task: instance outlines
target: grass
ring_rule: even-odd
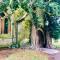
[[[13,37],[9,34],[0,34],[0,38],[4,39],[8,38],[10,38]]]
[[[38,51],[26,50],[21,50],[7,57],[6,60],[48,60],[48,55],[40,52]]]
[[[60,48],[60,39],[56,40],[52,40],[52,44],[54,47],[55,48]]]
[[[13,37],[9,34],[0,34],[0,48],[5,48],[11,46],[12,43],[9,41],[8,40]],[[7,41],[8,41],[8,42],[7,43]]]

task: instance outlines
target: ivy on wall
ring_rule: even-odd
[[[24,20],[22,23],[22,30],[20,32],[20,36],[19,34],[20,40],[26,39],[29,39],[30,34],[31,22],[29,14]]]

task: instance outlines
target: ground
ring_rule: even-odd
[[[2,49],[4,50],[0,49],[0,60],[52,60],[50,59],[49,58],[47,53],[44,53],[39,50],[27,49],[16,48],[14,49]],[[59,60],[58,58],[57,60]]]
[[[1,50],[0,53],[0,60],[48,60],[47,54],[42,53],[39,51],[32,50],[26,49],[28,50],[24,49],[4,49],[6,50]]]
[[[38,51],[38,50],[33,50],[33,49],[22,49],[22,48],[14,48],[14,49],[2,49],[0,48],[0,60],[49,60],[49,58],[48,58],[48,54],[42,52],[40,50]],[[0,40],[0,44],[5,44],[8,43],[9,45],[10,41],[12,42],[11,40],[8,39],[8,41],[7,42],[5,40]],[[60,51],[60,49],[59,50]],[[4,42],[3,41],[4,41]],[[9,43],[8,42],[9,42]],[[58,43],[57,43],[58,44]],[[5,45],[4,45],[5,46]],[[48,52],[49,52],[49,51]],[[53,53],[53,52],[52,52]],[[51,59],[50,60],[51,60]]]

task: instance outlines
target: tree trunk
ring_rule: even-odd
[[[33,48],[37,48],[35,49],[39,48],[44,47],[45,42],[46,42],[44,38],[44,33],[45,32],[41,31],[41,27],[39,30],[35,28],[35,25],[32,25],[32,31],[31,36],[31,40]]]
[[[36,46],[36,30],[35,25],[32,25],[32,29],[31,36],[31,44],[33,47],[34,49]]]
[[[50,36],[49,32],[46,32],[46,36],[47,42],[47,48],[52,48],[52,38]]]

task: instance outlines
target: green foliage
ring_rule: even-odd
[[[18,19],[24,16],[23,15],[27,12],[21,8],[17,8],[12,15],[14,16],[14,20],[16,21],[20,20]]]
[[[44,27],[44,10],[37,7],[36,10],[36,12],[33,12],[32,16],[33,14],[33,18],[32,21],[33,23],[36,27],[36,28],[43,27]]]
[[[0,3],[0,12],[5,11],[7,6],[9,5],[9,0],[2,0],[4,1]]]
[[[51,7],[52,11],[52,13],[51,14],[55,16],[60,16],[60,4],[59,4],[56,2],[52,2],[48,5]]]
[[[28,12],[28,0],[23,0],[21,3],[21,7],[26,11]]]
[[[6,4],[2,3],[0,3],[0,12],[3,12],[6,8]]]
[[[12,38],[13,37],[9,34],[2,34],[1,33],[0,38],[4,39],[8,38]]]
[[[46,14],[46,17],[45,17],[48,22],[50,22],[47,24],[49,25],[45,27],[47,31],[49,31],[52,38],[59,39],[60,37],[60,17],[54,16],[50,16]]]
[[[60,4],[60,0],[52,0],[54,1]]]
[[[49,25],[50,31],[50,33],[53,38],[58,39],[60,38],[60,17],[53,17],[52,19],[51,17],[50,23],[50,27]],[[53,21],[52,22],[52,20],[53,20]]]
[[[53,1],[52,3],[51,1],[47,7],[47,11],[46,9],[47,12],[48,10],[48,13],[46,12],[47,14],[46,18],[45,16],[46,19],[49,23],[48,27],[46,29],[47,31],[48,29],[52,38],[59,39],[60,37],[60,23],[59,22],[60,20],[58,16],[60,16],[60,4],[56,2]],[[49,5],[50,9],[48,7]],[[50,12],[49,11],[52,11]],[[50,15],[49,14],[50,13]]]
[[[10,5],[12,9],[16,10],[17,9],[19,4],[17,0],[12,0]]]
[[[44,9],[41,9],[37,7],[36,10],[37,22],[37,27],[39,28],[40,27],[44,28]]]
[[[3,0],[3,3],[7,4],[8,6],[10,1],[11,0]]]
[[[32,5],[30,5],[31,4],[30,0],[19,0],[19,3],[18,0],[3,0],[4,2],[0,3],[0,12],[5,11],[7,7],[7,6],[10,6],[11,10],[14,10],[12,15],[14,15],[14,20],[17,21],[19,18],[22,17],[26,12],[29,13],[30,16],[30,18],[33,18],[31,19],[32,22],[35,26],[40,28],[41,26],[44,27],[44,24],[45,22],[44,22],[44,14],[47,13],[51,17],[51,16],[60,16],[60,3],[59,3],[59,0],[53,0],[53,1],[50,1],[50,0],[45,2],[45,3],[44,0],[31,0],[34,1],[34,3],[32,3]],[[60,37],[59,33],[60,34],[60,28],[59,29],[60,26],[59,23],[56,23],[57,21],[56,19],[53,19],[53,18],[51,20],[48,18],[48,16],[46,17],[45,18],[47,18],[47,21],[51,24],[48,26],[50,30],[50,33],[52,37],[56,38],[56,39]],[[30,29],[30,23],[29,22],[30,20],[29,19],[25,18],[25,21],[22,22],[22,25],[25,27],[23,29],[24,32],[22,32],[21,34],[27,37],[27,36],[29,36],[30,33],[29,33],[29,29]],[[19,7],[19,6],[21,6]],[[27,34],[25,35],[25,34]],[[26,36],[26,35],[28,35]],[[10,4],[10,5],[9,5]],[[53,24],[52,23],[53,23]],[[22,38],[23,38],[23,37]]]
[[[37,0],[34,5],[37,7],[37,6],[41,8],[42,9],[44,9],[46,5],[43,0],[39,0],[41,1]]]

